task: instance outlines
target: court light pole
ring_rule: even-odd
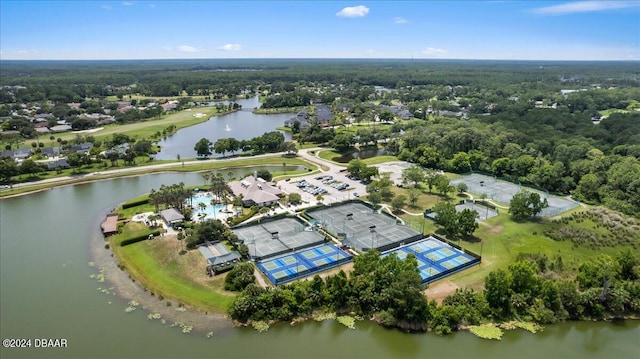
[[[375,225],[370,227],[371,239],[371,249],[374,249],[374,236],[377,232],[376,231],[376,227]]]
[[[296,259],[296,272],[295,277],[297,278],[299,275],[299,264],[298,257],[296,255],[296,249],[294,248],[293,250],[294,256]]]

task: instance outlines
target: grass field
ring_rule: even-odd
[[[171,125],[176,126],[176,130],[196,124],[205,122],[212,116],[223,114],[225,112],[218,112],[215,107],[201,107],[195,108],[190,111],[185,110],[175,113],[163,116],[162,119],[150,119],[145,121],[121,125],[110,125],[99,131],[88,133],[79,133],[82,135],[90,135],[99,140],[104,140],[104,138],[111,136],[116,133],[125,134],[131,137],[144,138],[149,138],[157,132],[161,132]],[[79,134],[70,132],[54,135],[54,136],[63,140],[72,140]],[[202,113],[205,116],[197,117],[193,116],[198,113]]]
[[[111,237],[111,245],[120,262],[131,275],[145,288],[156,295],[162,295],[166,300],[175,301],[174,305],[185,303],[194,308],[203,311],[225,313],[235,294],[224,290],[224,275],[208,277],[205,271],[206,262],[203,256],[196,250],[191,250],[184,254],[180,254],[182,244],[173,236],[158,237],[153,240],[147,240],[121,247],[117,244],[126,236],[143,230],[144,225],[137,223],[129,223],[123,229],[123,234]]]
[[[327,149],[319,151],[319,157],[325,160],[339,164],[345,166],[348,164],[346,163],[338,163],[333,159],[344,156],[342,154],[332,149]],[[363,159],[363,162],[369,165],[387,162],[396,161],[398,157],[390,155],[382,155],[373,157]]]
[[[520,253],[525,253],[545,255],[552,260],[558,257],[562,258],[565,269],[577,270],[578,264],[602,254],[616,255],[622,248],[630,248],[622,245],[593,249],[583,246],[576,246],[570,241],[556,241],[544,235],[544,231],[555,226],[548,219],[519,222],[514,222],[504,210],[500,215],[482,223],[479,228],[474,234],[474,240],[462,240],[458,242],[461,246],[475,253],[482,255],[482,264],[478,265],[447,278],[459,287],[469,287],[477,289],[484,287],[484,279],[490,271],[505,268],[516,259]],[[597,229],[594,225],[587,228],[582,224],[570,224],[570,226],[581,227],[590,231]]]

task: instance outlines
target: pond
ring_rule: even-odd
[[[164,173],[117,179],[56,188],[25,196],[0,200],[0,330],[3,338],[67,338],[68,348],[38,348],[22,349],[0,348],[0,357],[4,359],[19,358],[262,358],[470,358],[635,358],[639,351],[640,321],[609,322],[582,322],[547,326],[543,332],[535,335],[521,330],[507,332],[500,342],[479,339],[465,332],[443,337],[430,334],[406,334],[396,330],[387,330],[368,322],[357,322],[355,331],[332,321],[303,323],[292,327],[288,323],[276,325],[262,334],[247,328],[233,328],[218,315],[176,311],[177,303],[170,307],[142,290],[114,265],[106,266],[106,281],[102,282],[95,275],[104,262],[112,262],[99,231],[99,224],[107,212],[121,202],[167,184],[182,182],[188,185],[202,185],[202,175],[194,173]],[[175,313],[174,318],[162,324],[160,320],[147,318],[159,308]],[[175,323],[179,321],[199,328],[186,335]],[[125,309],[132,298],[140,303],[136,310],[125,314]],[[95,268],[87,264],[94,261]]]
[[[340,163],[347,163],[353,159],[357,158],[364,159],[380,156],[386,154],[386,150],[383,148],[378,149],[364,149],[359,151],[355,151],[345,155],[338,157],[331,158],[334,161]]]
[[[219,139],[233,137],[239,140],[248,140],[268,132],[275,131],[277,127],[283,126],[285,121],[295,115],[291,113],[279,114],[254,114],[249,110],[259,106],[258,97],[247,99],[241,99],[234,101],[243,106],[242,110],[225,115],[211,117],[208,121],[182,129],[158,143],[162,150],[154,158],[161,160],[175,160],[179,154],[181,158],[193,158],[197,156],[194,146],[201,138],[207,138],[214,143]],[[291,132],[281,131],[284,135],[286,140],[291,140]],[[221,156],[214,153],[213,157]]]

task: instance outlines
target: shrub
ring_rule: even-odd
[[[125,203],[122,205],[122,209],[126,209],[142,205],[147,204],[149,203],[149,199],[147,197],[146,199],[129,202]]]
[[[160,230],[155,230],[148,233],[128,238],[125,239],[120,242],[121,247],[134,243],[144,240],[148,239],[150,234],[154,237],[160,235]]]
[[[246,220],[250,219],[252,217],[257,213],[258,209],[257,207],[253,206],[247,214],[238,217],[230,218],[228,221],[231,226],[236,225],[245,221]]]

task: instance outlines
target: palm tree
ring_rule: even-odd
[[[211,185],[210,189],[212,193],[216,196],[218,202],[219,201],[227,196],[232,192],[230,188],[226,182],[221,174],[217,173],[211,179]]]
[[[149,202],[153,205],[154,205],[156,212],[159,212],[159,205],[162,203],[161,196],[160,192],[158,192],[154,189],[152,189],[150,194],[149,197]]]
[[[213,172],[206,172],[202,174],[202,178],[204,179],[204,185],[206,186],[211,178],[213,174],[211,173]]]
[[[213,209],[214,219],[218,219],[217,218],[216,212],[217,212],[215,207],[217,203],[218,199],[217,198],[213,198],[210,202],[211,206],[212,204]]]

